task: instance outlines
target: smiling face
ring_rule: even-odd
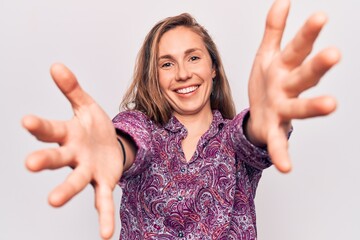
[[[180,115],[211,114],[210,95],[212,91],[212,80],[216,74],[209,54],[201,37],[188,28],[180,26],[165,32],[159,41],[158,56],[158,71],[159,83],[162,93],[171,106],[175,116]]]

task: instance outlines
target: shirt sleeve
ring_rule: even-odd
[[[145,114],[139,111],[124,111],[115,116],[113,120],[113,124],[116,130],[129,136],[133,140],[136,145],[137,149],[135,159],[132,165],[128,170],[124,172],[120,181],[121,182],[129,178],[137,176],[143,172],[149,165],[151,157],[151,149],[152,135],[151,135],[153,123]]]
[[[231,121],[230,126],[231,131],[230,132],[230,137],[236,153],[239,160],[256,169],[261,170],[265,169],[272,165],[271,160],[266,148],[261,148],[254,145],[247,139],[244,133],[243,129],[243,125],[249,114],[249,109],[246,109],[240,113]]]

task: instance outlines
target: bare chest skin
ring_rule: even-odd
[[[213,119],[213,116],[210,105],[210,101],[207,101],[206,105],[201,108],[200,112],[190,115],[182,115],[175,112],[174,114],[181,123],[183,124],[187,131],[187,136],[183,139],[181,143],[183,152],[184,153],[186,162],[190,162],[197,148],[199,141],[204,134],[209,130]]]
[[[184,140],[183,138],[182,144],[182,148],[185,156],[186,162],[189,162],[194,154],[196,150],[198,143],[200,139],[203,134],[198,134],[191,136],[192,135],[188,135]]]

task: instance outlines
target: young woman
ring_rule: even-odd
[[[94,186],[102,238],[112,237],[114,223],[114,206],[111,192],[119,181],[123,191],[121,211],[122,229],[120,239],[256,239],[256,221],[254,201],[256,188],[263,169],[273,164],[282,172],[288,172],[291,168],[287,148],[287,140],[291,127],[291,120],[326,115],[335,110],[337,104],[333,98],[324,96],[310,99],[299,99],[299,94],[311,87],[315,86],[320,79],[341,58],[337,48],[327,48],[305,61],[318,34],[326,21],[326,16],[321,13],[312,15],[289,44],[281,51],[280,44],[290,4],[289,0],[276,0],[269,12],[264,37],[255,59],[249,82],[249,93],[250,107],[236,116],[227,80],[218,51],[207,31],[188,14],[168,18],[155,25],[147,36],[138,56],[133,83],[124,98],[123,106],[126,110],[118,114],[112,121],[86,92],[82,90],[73,74],[63,64],[53,64],[51,74],[55,82],[70,102],[74,110],[74,118],[65,122],[45,120],[31,115],[23,119],[23,126],[41,141],[59,143],[59,148],[40,150],[29,155],[25,165],[32,171],[70,166],[74,169],[67,179],[50,194],[49,201],[54,207],[63,205],[90,183]]]

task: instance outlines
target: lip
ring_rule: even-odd
[[[183,94],[183,95],[192,93],[196,91],[200,86],[200,84],[195,84],[193,85],[185,86],[183,87],[174,89],[174,93],[175,92],[178,94]]]

